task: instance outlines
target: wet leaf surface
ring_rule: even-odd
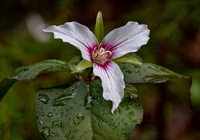
[[[112,105],[111,101],[105,101],[102,96],[102,89],[101,85],[99,81],[95,81],[91,83],[90,88],[91,86],[90,91],[92,96],[92,100],[91,104],[92,108],[91,109],[92,115],[91,115],[93,130],[93,138],[96,139],[103,139],[114,140],[112,139],[119,140],[127,140],[128,137],[131,131],[134,127],[137,124],[141,123],[143,115],[143,110],[141,105],[136,98],[131,98],[135,95],[137,95],[137,91],[133,85],[126,85],[125,92],[125,94],[122,101],[117,109],[114,113],[115,114],[111,114],[111,109]]]
[[[38,124],[39,129],[42,135],[47,139],[53,140],[56,139],[68,139],[73,140],[80,139],[84,140],[101,139],[106,139],[110,140],[114,139],[118,140],[127,139],[131,131],[135,125],[140,123],[142,119],[143,114],[142,105],[137,101],[136,94],[137,96],[137,91],[133,85],[127,85],[125,91],[125,95],[118,109],[112,115],[111,112],[112,103],[109,101],[105,101],[102,96],[102,89],[100,81],[97,80],[90,83],[81,82],[77,82],[70,85],[70,86],[50,88],[51,89],[42,89],[37,92],[37,96],[36,100],[37,104]],[[58,127],[53,127],[52,122],[57,122],[59,123]],[[48,100],[48,104],[45,100],[44,102],[44,98]],[[58,106],[58,101],[62,102]],[[46,97],[48,95],[48,99]]]
[[[9,79],[10,78],[6,78],[0,82],[0,102],[4,96],[10,88],[15,82],[17,80]]]
[[[18,68],[12,76],[8,78],[6,78],[0,82],[0,100],[2,99],[9,89],[17,80],[22,81],[30,81],[34,80],[37,76],[41,74],[53,72],[62,71],[70,72],[72,68],[72,65],[66,62],[58,60],[45,60],[31,65]]]
[[[40,74],[53,72],[60,71],[65,71],[69,72],[71,71],[72,65],[66,62],[58,60],[45,60],[40,62],[39,62],[29,66],[21,67],[17,69],[12,77],[10,77],[10,79],[14,79],[22,81],[29,81],[33,80]]]
[[[175,78],[182,78],[187,79],[189,78],[182,75],[176,73],[170,70],[158,65],[149,63],[142,63],[142,65],[136,65],[129,63],[123,63],[119,65],[124,75],[124,78],[125,82],[130,83],[161,83],[165,82],[170,79]]]
[[[61,119],[63,123],[61,130],[65,135],[67,139],[74,140],[79,140],[77,139],[86,140],[90,140],[92,137],[92,129],[90,109],[89,111],[85,106],[86,104],[85,100],[87,96],[87,85],[83,82],[78,82],[77,86],[74,86],[75,89],[73,90],[77,90],[77,95],[71,100],[69,100],[65,103],[67,104],[63,106],[61,112]]]
[[[41,89],[37,91],[36,97],[37,117],[38,127],[41,134],[45,139],[57,140],[61,140],[65,139],[65,135],[62,133],[61,128],[63,125],[63,123],[61,119],[61,112],[62,106],[66,104],[67,100],[71,100],[77,93],[77,89],[72,90],[70,86],[71,85],[65,85],[65,87],[64,88],[60,87],[51,88],[47,89]]]

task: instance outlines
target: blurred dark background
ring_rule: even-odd
[[[150,36],[150,41],[136,53],[145,61],[158,64],[181,74],[192,77],[192,86],[187,82],[179,80],[172,80],[163,84],[138,84],[139,98],[144,108],[144,117],[143,122],[134,129],[131,139],[142,140],[195,140],[200,139],[200,127],[199,123],[200,111],[200,76],[199,72],[200,64],[200,0],[117,0],[34,0],[0,0],[0,81],[11,75],[15,69],[21,66],[28,65],[46,59],[59,59],[65,61],[78,62],[80,58],[80,52],[76,49],[68,44],[61,41],[53,39],[52,35],[43,33],[41,29],[51,25],[59,25],[69,21],[76,21],[87,26],[93,31],[97,12],[101,11],[103,15],[105,28],[106,33],[117,27],[124,25],[129,21],[136,21],[143,24],[147,24],[151,31]],[[55,74],[47,74],[40,76],[33,82],[17,82],[6,95],[0,104],[0,140],[37,140],[42,139],[37,128],[35,102],[35,93],[39,87],[49,87],[65,83],[70,81],[69,75],[65,73],[57,73]],[[190,108],[182,99],[181,94],[187,94],[190,90],[193,112]]]

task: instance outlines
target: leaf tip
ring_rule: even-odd
[[[102,18],[102,12],[100,10],[97,14],[97,18]]]

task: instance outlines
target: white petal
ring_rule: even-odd
[[[109,62],[103,66],[99,65],[94,63],[93,69],[94,73],[94,75],[100,77],[102,82],[103,90],[103,96],[105,100],[110,100],[114,103],[113,104],[111,112],[113,113],[114,111],[119,105],[124,95],[124,90],[125,84],[123,78],[124,78],[123,74],[120,69],[118,65],[115,63],[111,61],[112,62]]]
[[[147,43],[149,39],[149,35],[150,31],[147,27],[147,25],[142,24],[140,25],[136,22],[128,22],[126,25],[119,28],[115,29],[106,35],[102,42],[102,43],[111,47],[111,50],[113,54],[112,59],[114,59],[122,56],[130,52],[135,52],[143,45]]]
[[[55,25],[47,27],[47,28],[42,30],[45,32],[50,32],[54,33],[54,38],[58,38],[63,40],[63,42],[67,42],[73,45],[81,51],[82,55],[83,58],[89,61],[91,61],[90,54],[91,48],[92,48],[98,44],[95,36],[89,29],[89,28],[76,22],[67,22],[63,25],[55,26]]]

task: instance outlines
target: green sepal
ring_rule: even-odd
[[[102,13],[100,12],[98,12],[96,19],[95,29],[94,32],[96,36],[98,41],[101,42],[104,36],[104,27]]]
[[[93,63],[84,59],[78,64],[78,65],[74,67],[73,71],[70,73],[77,73],[85,69],[93,66]]]
[[[114,62],[119,63],[127,62],[132,63],[137,65],[141,65],[143,63],[135,57],[130,54],[127,54],[119,58],[113,60]]]

